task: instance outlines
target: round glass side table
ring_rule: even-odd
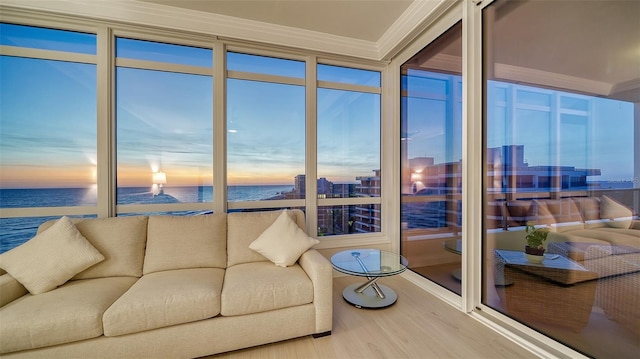
[[[347,286],[343,291],[343,298],[348,302],[359,308],[369,308],[371,309],[388,307],[397,301],[397,294],[389,287],[376,283],[379,278],[400,274],[406,270],[408,262],[403,256],[390,252],[374,249],[353,249],[339,252],[330,257],[333,268],[342,273],[357,276],[365,277],[369,280],[362,284],[358,283]]]

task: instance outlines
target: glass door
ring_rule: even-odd
[[[457,294],[461,295],[462,183],[462,25],[460,21],[404,63],[401,68],[401,233],[401,251],[403,256],[409,260],[409,269]]]

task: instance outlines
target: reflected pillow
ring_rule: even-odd
[[[600,217],[603,219],[609,219],[605,223],[610,227],[617,228],[621,228],[625,229],[630,228],[632,222],[633,216],[632,210],[618,202],[605,195],[602,195],[600,203]]]
[[[54,223],[51,227],[19,246],[0,255],[0,267],[5,270],[32,294],[40,294],[51,290],[63,284],[80,272],[104,260],[104,256],[90,244],[88,240],[80,233],[68,217],[64,216]]]
[[[296,223],[289,215],[285,209],[280,216],[255,240],[250,244],[249,248],[261,254],[278,266],[285,267],[293,265],[304,252],[319,242],[318,240],[309,237]]]

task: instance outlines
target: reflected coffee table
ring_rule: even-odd
[[[400,274],[406,270],[408,262],[403,256],[390,252],[374,249],[355,249],[338,252],[331,257],[331,262],[334,268],[339,272],[351,275],[365,277],[369,280],[363,284],[357,283],[346,287],[343,291],[343,298],[348,302],[359,308],[367,308],[372,309],[388,307],[396,302],[397,298],[397,294],[389,287],[376,283],[379,278]]]

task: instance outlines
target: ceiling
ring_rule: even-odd
[[[302,29],[344,37],[374,42],[378,41],[383,35],[411,4],[414,0],[139,0],[139,1],[233,17],[289,27]]]
[[[602,0],[582,2],[578,8],[572,1],[510,1],[496,2],[495,6],[486,9],[484,14],[486,22],[492,31],[483,40],[486,63],[493,63],[492,67],[485,70],[488,78],[558,89],[562,89],[638,103],[640,102],[640,1],[625,1]],[[462,70],[462,30],[459,25],[455,31],[449,31],[426,47],[405,65],[409,67],[428,69],[460,74]]]

